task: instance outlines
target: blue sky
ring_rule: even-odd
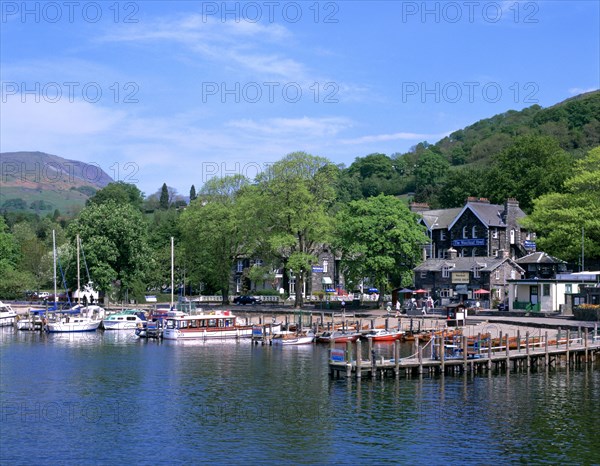
[[[301,150],[350,166],[355,158],[375,152],[390,154],[404,152],[420,141],[435,142],[448,133],[495,114],[536,104],[545,107],[600,86],[600,1],[490,2],[360,2],[196,2],[19,2],[2,1],[0,56],[2,92],[0,130],[0,151],[37,150],[100,165],[112,178],[135,183],[148,195],[158,190],[164,181],[185,196],[193,183],[198,189],[208,177],[240,173],[252,177],[261,169],[291,152]]]

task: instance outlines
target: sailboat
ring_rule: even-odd
[[[50,333],[79,332],[83,332],[96,331],[98,328],[104,315],[104,309],[96,305],[90,305],[82,306],[80,302],[70,309],[65,311],[57,311],[52,320],[49,319],[46,325],[46,331]],[[56,287],[56,257],[55,232],[53,230],[54,275],[55,305],[57,300]],[[79,258],[80,240],[77,234],[77,270],[78,290],[80,290],[80,269]]]

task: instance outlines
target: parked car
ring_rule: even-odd
[[[244,305],[249,304],[253,305],[255,304],[259,304],[262,302],[260,299],[253,296],[243,295],[239,296],[238,296],[233,299],[233,303],[240,305]]]

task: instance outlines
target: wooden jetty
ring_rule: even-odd
[[[354,343],[348,342],[345,349],[337,348],[331,345],[329,351],[329,373],[332,378],[393,377],[399,378],[403,374],[407,377],[429,374],[482,373],[492,371],[527,370],[545,367],[555,367],[560,363],[572,367],[580,366],[585,363],[593,363],[600,354],[600,335],[596,332],[588,332],[587,328],[582,332],[571,333],[568,329],[565,334],[558,333],[555,338],[549,338],[547,330],[543,336],[532,337],[527,331],[523,339],[519,336],[515,346],[514,339],[505,334],[496,339],[491,338],[475,340],[463,336],[450,342],[441,336],[432,339],[425,346],[419,346],[418,341],[414,344],[415,352],[408,357],[400,358],[400,342],[394,342],[393,358],[387,359],[376,356],[370,343],[368,349],[369,359],[364,359],[361,340]]]

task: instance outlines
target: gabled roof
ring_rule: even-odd
[[[451,208],[449,209],[430,210],[421,212],[418,213],[423,216],[422,217],[423,222],[427,228],[431,230],[444,229],[448,229],[448,225],[452,223],[456,216],[462,209],[460,208]]]
[[[549,255],[542,251],[534,252],[516,260],[517,263],[522,264],[565,264],[566,262],[559,259],[555,257]]]
[[[448,227],[450,230],[460,218],[466,210],[470,210],[480,221],[485,227],[506,227],[506,223],[504,221],[503,214],[505,209],[504,205],[492,204],[485,202],[467,202]],[[525,216],[525,214],[519,207],[515,218],[521,218]]]
[[[491,272],[507,261],[516,269],[523,273],[526,271],[521,267],[516,262],[509,258],[487,257],[457,257],[453,259],[428,259],[413,269],[417,272],[424,271],[440,271],[445,267],[449,267],[451,271],[462,272],[468,272],[473,270],[477,267],[484,272]]]

